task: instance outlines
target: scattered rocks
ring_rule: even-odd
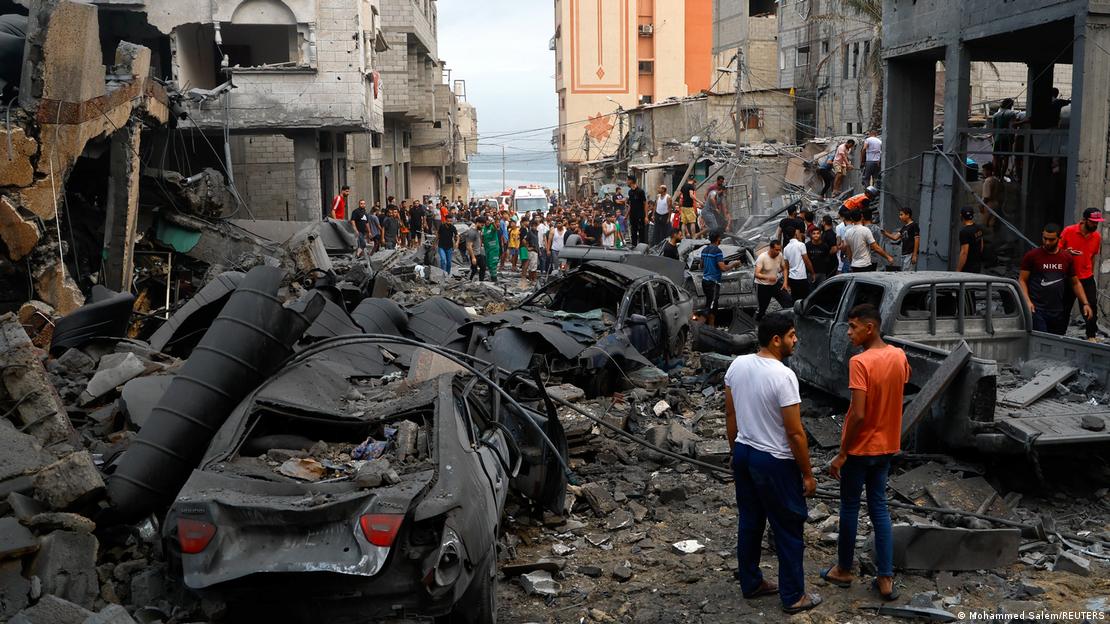
[[[22,574],[22,562],[17,559],[5,561],[0,561],[0,621],[7,621],[28,605],[31,586],[30,582]]]
[[[81,405],[88,405],[114,389],[145,372],[147,368],[147,364],[133,353],[115,353],[104,355],[100,360],[97,370],[82,393],[79,401]]]
[[[1082,576],[1090,576],[1091,572],[1091,560],[1073,553],[1065,551],[1060,553],[1056,558],[1052,568],[1056,571],[1061,571],[1070,572]]]
[[[7,559],[18,559],[26,555],[33,553],[39,549],[39,545],[35,536],[15,518],[0,518],[0,560]]]
[[[597,482],[593,482],[584,485],[580,488],[582,494],[591,508],[598,517],[605,516],[616,510],[619,506],[603,483]]]
[[[87,608],[91,609],[99,593],[99,582],[96,570],[96,561],[98,546],[98,540],[90,534],[65,531],[56,531],[40,539],[40,549],[31,566],[30,572],[42,579],[43,591],[57,596]]]
[[[75,508],[92,501],[104,493],[105,484],[88,451],[75,452],[40,470],[33,478],[35,498],[45,503],[55,510],[65,510]]]
[[[681,555],[689,555],[700,552],[705,549],[705,546],[696,540],[684,540],[673,543],[672,547],[675,552]]]
[[[613,568],[611,573],[614,579],[623,583],[631,580],[634,575],[631,565],[628,561],[625,561],[617,565]]]
[[[526,593],[530,595],[549,596],[551,597],[558,596],[561,589],[560,584],[554,580],[551,573],[547,571],[536,571],[519,576],[521,585]]]
[[[34,531],[41,534],[59,530],[83,533],[92,533],[96,527],[95,522],[87,517],[74,513],[58,512],[47,512],[34,515],[25,523]]]
[[[84,624],[87,619],[95,614],[79,605],[54,595],[45,595],[35,605],[20,612],[11,620],[11,624]]]

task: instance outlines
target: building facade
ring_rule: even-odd
[[[582,163],[614,156],[621,148],[626,132],[626,111],[640,105],[699,93],[711,85],[712,40],[704,34],[712,22],[712,0],[616,0],[602,3],[579,0],[555,0],[555,32],[551,46],[555,53],[556,81],[559,111],[559,127],[553,136],[564,184],[569,194],[577,195],[583,172]]]
[[[435,0],[143,0],[124,4],[111,0],[93,0],[101,7],[101,23],[122,37],[139,38],[155,51],[152,72],[171,82],[181,94],[181,127],[201,133],[205,142],[165,146],[168,167],[184,171],[197,162],[225,171],[250,215],[261,219],[314,220],[327,213],[332,199],[345,184],[352,188],[351,199],[383,202],[391,195],[399,200],[413,197],[413,134],[420,125],[446,125],[456,105],[451,89],[444,82],[444,63],[437,58]]]

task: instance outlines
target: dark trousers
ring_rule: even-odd
[[[794,301],[800,301],[806,298],[810,292],[811,288],[811,282],[807,279],[797,279],[789,278],[789,283],[791,291],[790,293]]]
[[[893,550],[891,520],[887,506],[886,485],[891,455],[871,456],[859,456],[849,455],[841,471],[840,489],[841,493],[837,565],[843,572],[852,570],[860,509],[861,493],[866,485],[868,513],[873,529],[876,558],[877,576],[893,576]]]
[[[757,312],[755,316],[755,320],[761,320],[763,317],[772,298],[777,301],[783,309],[788,309],[793,305],[793,301],[789,293],[783,290],[781,281],[773,285],[756,284],[756,290],[758,306]]]
[[[1097,324],[1097,305],[1098,301],[1097,296],[1097,288],[1095,280],[1093,276],[1079,280],[1084,290],[1087,301],[1090,303],[1093,313],[1091,318],[1085,320],[1086,338],[1093,338],[1097,336],[1098,327]],[[1073,313],[1073,308],[1077,298],[1072,290],[1068,288],[1065,293],[1064,302],[1064,309],[1069,321]]]
[[[702,279],[703,292],[705,297],[705,304],[704,313],[706,316],[711,315],[715,315],[718,310],[718,305],[720,290],[720,283],[706,280]]]
[[[472,281],[475,275],[479,275],[479,281],[485,281],[487,268],[487,259],[485,255],[478,255],[476,258],[476,264],[472,262],[468,279]]]
[[[652,238],[652,244],[653,246],[670,237],[671,230],[671,218],[669,214],[661,215],[654,212],[654,228]]]
[[[821,197],[825,197],[830,189],[833,183],[835,177],[831,169],[817,168],[817,174],[822,181],[823,185],[820,194]]]
[[[741,443],[734,443],[732,465],[738,511],[737,553],[739,577],[743,594],[749,595],[757,591],[764,579],[759,567],[763,534],[769,521],[774,537],[779,566],[778,581],[780,598],[784,606],[794,605],[804,594],[803,543],[803,529],[808,513],[803,493],[801,474],[794,460],[780,459]]]
[[[631,244],[633,248],[641,241],[647,242],[645,215],[643,212],[636,212],[634,211],[629,213],[628,223],[631,239]]]
[[[1033,329],[1037,331],[1046,332],[1058,335],[1065,335],[1069,319],[1069,313],[1061,311],[1049,311],[1037,306],[1032,316]]]
[[[872,184],[879,186],[881,182],[881,171],[880,162],[870,161],[866,161],[863,167],[861,177],[861,183],[865,186]],[[873,184],[871,181],[873,178]]]
[[[867,272],[875,272],[877,269],[876,265],[872,264],[867,266],[862,267],[858,267],[852,266],[850,270],[852,273]]]

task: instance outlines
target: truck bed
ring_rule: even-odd
[[[1054,398],[1042,398],[1025,410],[1018,411],[999,406],[995,421],[1000,430],[1021,442],[1040,448],[1081,443],[1101,443],[1110,442],[1110,406],[1099,406],[1070,402]],[[1091,431],[1082,427],[1081,422],[1084,416],[1091,416],[1102,419],[1106,423],[1102,431]]]

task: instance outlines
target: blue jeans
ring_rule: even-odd
[[[837,566],[844,572],[852,570],[862,490],[866,484],[869,517],[873,526],[878,576],[893,576],[893,554],[891,520],[887,506],[886,487],[891,455],[867,456],[849,456],[841,470],[840,490],[841,496],[839,523],[838,556]]]
[[[780,598],[784,606],[794,605],[804,596],[803,541],[803,529],[808,513],[803,493],[801,474],[794,460],[780,459],[741,443],[734,443],[732,464],[739,515],[738,524],[737,553],[742,594],[749,595],[757,591],[764,579],[759,568],[763,535],[769,520],[774,536],[779,566],[778,581]]]
[[[452,265],[452,256],[453,250],[439,247],[438,252],[439,263],[442,270],[450,274]]]

